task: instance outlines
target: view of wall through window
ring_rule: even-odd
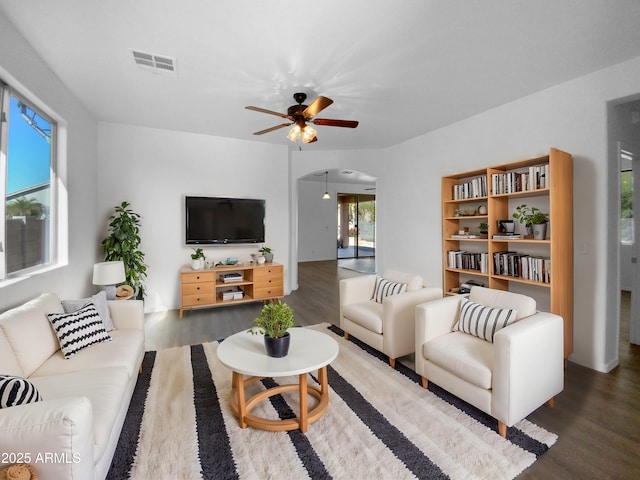
[[[0,278],[52,262],[52,191],[54,168],[55,123],[35,107],[7,86],[0,86],[2,92],[0,142],[0,189],[3,193],[4,202],[1,208],[5,220],[0,227],[0,241],[2,241],[0,272]]]

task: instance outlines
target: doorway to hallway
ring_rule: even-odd
[[[337,193],[337,259],[366,259],[373,260],[375,256],[375,194],[359,194]]]

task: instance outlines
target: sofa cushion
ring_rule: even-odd
[[[388,280],[394,282],[403,283],[407,283],[407,291],[413,291],[421,289],[423,286],[423,279],[420,275],[409,273],[402,272],[394,270],[386,270],[383,276]]]
[[[423,354],[425,358],[443,369],[481,388],[492,389],[493,353],[493,345],[477,337],[461,332],[453,332],[435,338],[425,343],[423,347]]]
[[[42,399],[36,387],[30,382],[22,377],[9,375],[0,375],[0,408],[5,408],[41,401]]]
[[[112,321],[105,291],[101,291],[91,297],[74,300],[62,300],[61,303],[66,314],[67,313],[72,313],[80,309],[85,306],[90,302],[94,304],[104,325],[106,331],[109,332],[115,328]]]
[[[124,396],[129,378],[125,368],[111,368],[89,369],[72,373],[33,378],[31,380],[37,387],[45,399],[57,399],[67,397],[85,397],[89,399],[93,413],[93,429],[95,441],[94,460],[101,457],[107,445],[122,404],[130,400]]]
[[[0,371],[4,374],[19,376],[24,376],[24,375],[16,357],[1,327],[0,328]]]
[[[383,308],[382,304],[372,301],[366,301],[345,305],[343,307],[343,316],[355,323],[375,333],[382,334],[382,318]]]
[[[378,276],[376,279],[376,283],[372,300],[373,300],[379,303],[382,303],[384,299],[389,296],[403,293],[407,291],[407,284],[398,282],[392,282],[382,277]]]
[[[478,337],[489,342],[493,342],[494,335],[499,330],[514,322],[517,317],[517,311],[513,309],[487,307],[470,301],[462,297],[460,306],[459,317],[453,328],[454,331],[461,331]]]
[[[122,367],[126,369],[129,377],[136,375],[144,352],[144,331],[135,329],[117,329],[109,333],[113,341],[96,344],[79,352],[70,359],[65,359],[61,351],[57,352],[46,361],[40,368],[33,372],[31,378],[46,376],[104,367]]]
[[[47,317],[47,313],[63,313],[63,309],[58,298],[54,294],[46,293],[18,307],[7,311],[0,315],[0,325],[8,342],[11,347],[22,370],[22,375],[26,378],[60,348],[56,335]]]
[[[91,302],[76,312],[65,314],[56,313],[47,315],[53,326],[58,338],[61,349],[65,359],[68,359],[83,349],[95,344],[112,340],[107,332],[95,306]]]
[[[487,307],[515,309],[517,312],[516,321],[536,313],[536,301],[531,297],[521,294],[500,290],[477,286],[471,288],[469,300]]]

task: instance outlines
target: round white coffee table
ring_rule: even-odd
[[[327,365],[337,357],[339,349],[337,342],[328,335],[324,333],[304,328],[292,328],[288,330],[291,336],[289,353],[286,357],[273,358],[266,355],[263,335],[252,335],[246,332],[239,332],[225,339],[219,346],[217,352],[218,357],[223,364],[232,370],[232,388],[230,396],[230,405],[242,429],[248,425],[271,431],[285,431],[297,429],[306,433],[308,425],[316,420],[327,410],[329,398],[328,394]],[[268,419],[252,414],[252,410],[258,403],[276,394],[298,390],[300,398],[300,410],[298,418],[279,420]],[[299,382],[295,384],[280,385],[260,392],[248,399],[245,398],[245,387],[263,378],[288,376],[299,375]],[[319,388],[307,384],[307,373],[318,369]],[[308,411],[307,395],[311,394],[320,401],[312,410]]]

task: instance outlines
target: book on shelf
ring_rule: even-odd
[[[243,281],[243,275],[240,273],[228,273],[220,275],[220,279],[225,283],[227,283],[238,282]]]
[[[453,186],[453,199],[458,200],[475,198],[486,197],[487,195],[487,179],[486,175],[482,175],[462,183]]]
[[[451,235],[452,240],[453,239],[476,239],[481,238],[479,235],[471,234],[455,234]]]
[[[514,240],[522,238],[521,234],[496,234],[492,236],[493,241],[494,240]]]
[[[494,253],[494,273],[497,275],[515,277],[543,283],[551,283],[551,260],[547,257],[534,256],[513,251],[501,251]]]
[[[467,252],[463,250],[451,250],[447,252],[448,254],[448,264],[449,268],[456,269],[473,270],[482,273],[488,273],[488,266],[489,258],[488,253],[477,253]]]
[[[511,193],[549,188],[550,184],[549,169],[549,164],[530,166],[525,171],[517,171],[502,173],[496,173],[491,175],[491,191],[493,195],[507,194]]]

